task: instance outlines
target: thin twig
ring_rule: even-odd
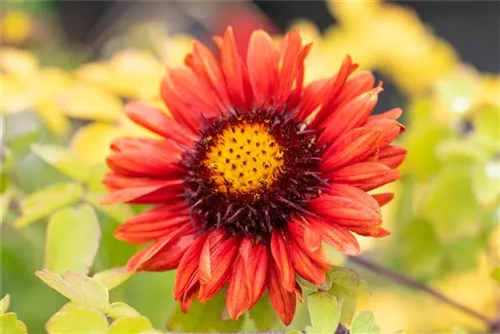
[[[430,287],[404,275],[384,267],[362,256],[350,257],[348,260],[370,270],[393,281],[412,288],[423,291],[431,295],[435,298],[478,319],[487,324],[490,329],[494,325],[494,321],[490,319],[486,316],[444,295],[438,291]]]

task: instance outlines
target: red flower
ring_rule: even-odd
[[[174,118],[134,101],[126,107],[126,113],[135,122],[161,136],[164,140],[122,138],[114,142],[107,163],[111,170],[104,181],[111,191],[104,202],[148,203],[156,206],[119,226],[115,237],[133,243],[151,243],[147,247],[133,256],[127,264],[131,272],[177,269],[174,295],[185,311],[196,296],[202,303],[213,297],[226,285],[227,310],[234,320],[253,307],[266,290],[275,310],[285,324],[292,322],[297,298],[301,299],[301,290],[295,279],[297,274],[314,284],[321,284],[330,265],[321,244],[326,242],[346,254],[356,254],[361,250],[352,232],[365,236],[381,237],[390,233],[381,227],[382,220],[380,206],[392,199],[392,194],[371,195],[366,192],[400,178],[397,168],[405,158],[405,149],[390,144],[405,128],[395,120],[402,114],[400,108],[370,117],[382,87],[374,87],[374,78],[370,72],[352,73],[357,67],[348,56],[335,76],[303,86],[304,60],[312,45],[302,45],[299,33],[294,31],[286,35],[277,50],[268,34],[256,30],[250,39],[246,63],[236,49],[233,32],[229,27],[223,37],[214,37],[220,53],[220,60],[199,42],[194,42],[194,52],[186,57],[186,67],[169,69],[161,86],[161,94]]]

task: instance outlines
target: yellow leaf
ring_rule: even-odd
[[[70,145],[71,150],[75,153],[82,162],[88,165],[95,165],[101,163],[103,163],[110,152],[110,145],[113,140],[125,135],[125,131],[120,127],[115,125],[103,123],[92,123],[81,128],[75,133],[71,140]]]
[[[109,73],[108,66],[106,62],[92,62],[83,65],[76,70],[75,73],[79,79],[80,79],[107,89],[108,87],[108,83]]]
[[[124,317],[117,320],[113,322],[109,328],[109,333],[120,334],[137,334],[153,329],[151,322],[146,317],[142,316],[135,316],[131,317]]]
[[[33,152],[48,164],[52,166],[61,172],[75,180],[84,182],[88,180],[90,176],[90,169],[83,166],[75,154],[64,147],[52,145],[43,145],[33,144],[31,147]]]
[[[123,113],[123,106],[119,97],[95,85],[82,83],[78,83],[69,88],[63,93],[61,94],[59,102],[60,102],[63,112],[67,115],[75,118],[105,121],[114,121]]]

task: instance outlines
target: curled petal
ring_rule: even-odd
[[[381,119],[391,119],[396,120],[401,116],[403,112],[402,109],[398,108],[394,108],[382,113],[375,115],[370,116],[369,119],[370,120]]]
[[[246,285],[249,291],[250,307],[252,307],[260,298],[263,294],[267,277],[268,269],[269,255],[267,247],[261,243],[252,246],[250,241],[247,237],[242,243],[240,247],[240,256],[244,262],[246,274]]]
[[[207,237],[207,234],[203,234],[196,239],[195,242],[190,245],[183,255],[179,264],[174,287],[174,298],[177,300],[186,300],[189,296],[190,291],[196,286],[199,286],[199,260],[202,249],[203,246]]]
[[[204,274],[204,282],[200,282],[200,290],[198,298],[201,302],[207,301],[216,295],[228,281],[232,272],[234,259],[237,253],[240,242],[240,238],[236,237],[231,237],[215,243],[213,239],[218,239],[217,233],[210,233],[205,244],[209,243],[209,256],[211,272],[209,279]],[[205,260],[208,256],[200,256],[201,261]],[[204,245],[203,252],[204,254],[206,249]],[[200,267],[200,280],[201,276],[201,265]]]
[[[270,270],[268,282],[267,287],[270,301],[273,308],[280,318],[285,325],[289,325],[293,319],[295,311],[296,305],[295,280],[291,292],[284,288],[277,267],[281,265],[278,263],[270,266]]]
[[[293,291],[295,284],[295,275],[291,261],[289,251],[282,234],[279,229],[274,229],[272,233],[271,240],[271,253],[275,262],[277,263],[277,268],[279,276],[281,281],[281,285],[288,291]]]
[[[239,257],[232,276],[229,283],[226,298],[227,302],[226,303],[229,315],[234,320],[238,319],[242,315],[250,308],[251,300],[249,288],[247,284],[246,285],[247,275],[243,258]]]

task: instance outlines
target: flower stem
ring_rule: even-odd
[[[402,274],[382,266],[363,256],[349,257],[349,261],[372,271],[393,281],[414,289],[422,291],[447,304],[466,313],[475,318],[487,324],[490,328],[494,325],[494,321],[490,319],[486,316],[448,297],[436,290],[428,286]]]

